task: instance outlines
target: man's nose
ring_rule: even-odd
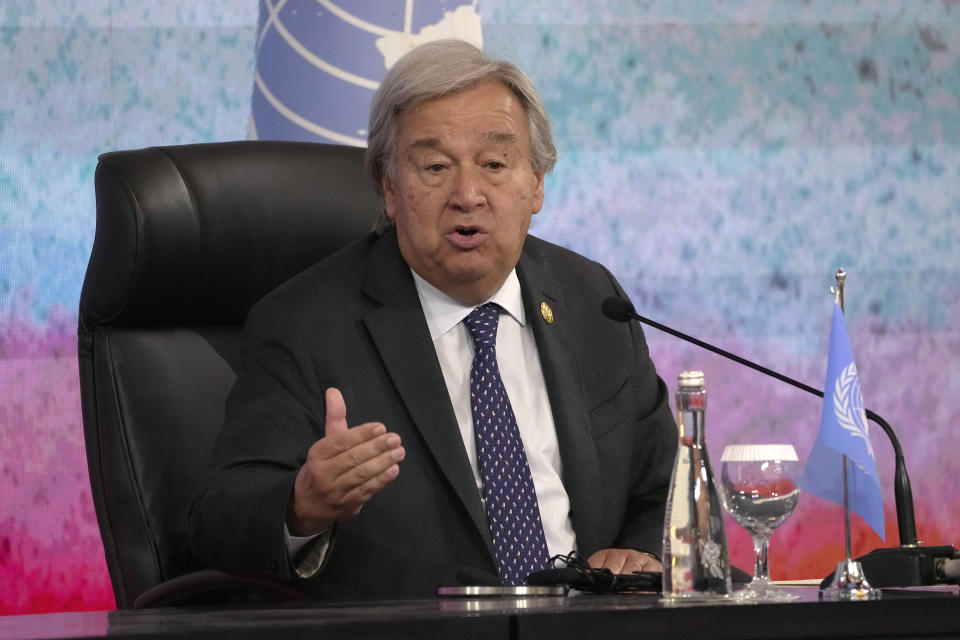
[[[485,196],[482,188],[481,177],[477,168],[471,167],[463,167],[456,172],[452,186],[449,203],[454,209],[465,212],[469,212],[482,207],[485,203]]]

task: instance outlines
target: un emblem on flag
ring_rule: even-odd
[[[869,432],[855,363],[851,362],[847,367],[842,370],[835,383],[833,397],[834,412],[839,424],[851,437],[863,439],[869,455],[873,458],[874,454],[869,436]]]

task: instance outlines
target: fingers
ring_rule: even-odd
[[[661,564],[657,559],[647,554],[637,552],[633,552],[629,557],[625,559],[621,572],[626,574],[644,571],[661,571]]]
[[[355,496],[368,497],[384,486],[384,480],[392,479],[396,474],[391,472],[379,477],[402,460],[406,456],[398,434],[388,433],[382,424],[368,423],[344,432],[327,436],[316,442],[310,449],[304,466],[309,470],[319,491],[338,499],[351,493]]]
[[[631,549],[603,549],[591,555],[587,562],[594,568],[605,568],[616,574],[628,574],[639,571],[661,571],[660,562],[648,554]]]
[[[328,487],[331,492],[337,492],[344,495],[353,492],[357,495],[364,496],[385,486],[380,476],[403,460],[405,453],[399,435],[392,433],[376,433],[371,437],[343,449],[339,446],[327,447],[323,441],[319,441],[308,455],[307,464],[314,466],[322,473],[322,483]],[[349,440],[345,435],[340,438],[341,444]],[[329,455],[331,449],[340,451],[334,455]]]
[[[591,555],[588,559],[588,564],[593,568],[601,569],[605,568],[614,573],[621,573],[622,563],[622,558],[615,556],[612,549],[603,549]]]
[[[344,522],[356,517],[365,503],[399,476],[399,464],[406,455],[397,434],[381,434],[373,439],[339,454],[333,458],[325,458],[315,453],[323,450],[323,439],[315,444],[305,463],[298,472],[294,485],[294,493],[288,513],[287,522],[291,532],[297,535],[306,535],[318,532],[336,522]]]
[[[360,465],[351,468],[335,481],[335,490],[343,491],[343,503],[361,505],[365,503],[396,478],[399,474],[399,464],[405,456],[405,451],[402,447],[398,446],[386,451]],[[388,434],[395,437],[395,434]]]

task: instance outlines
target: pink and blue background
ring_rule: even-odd
[[[628,290],[640,312],[820,388],[825,377],[833,273],[841,266],[847,270],[847,324],[867,406],[885,416],[899,432],[912,478],[920,539],[929,544],[960,544],[960,327],[960,4],[929,0],[831,1],[561,1],[481,0],[484,49],[521,65],[537,83],[552,119],[560,158],[532,232],[606,263]],[[93,175],[97,155],[108,150],[247,138],[250,128],[259,10],[269,5],[287,25],[330,19],[329,3],[270,0],[172,0],[0,1],[0,614],[111,608],[113,601],[90,495],[82,437],[75,339],[77,302],[94,231]],[[669,386],[686,367],[704,369],[710,398],[707,436],[715,467],[725,444],[770,441],[793,443],[803,459],[817,435],[821,401],[649,329],[648,337],[656,363]],[[773,537],[771,567],[774,578],[818,577],[842,556],[842,519],[839,507],[805,495],[794,517]],[[896,544],[891,448],[878,429],[872,429],[887,520],[887,544]],[[339,1],[334,4],[386,29],[403,14],[404,1]],[[753,567],[748,536],[728,521],[728,536],[735,565]],[[882,541],[855,517],[854,553],[865,553]],[[461,2],[434,2],[436,12],[454,11]],[[417,13],[415,29],[432,20]]]

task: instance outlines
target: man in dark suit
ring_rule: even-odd
[[[446,40],[419,47],[396,63],[373,99],[367,163],[384,200],[384,217],[375,232],[294,278],[257,304],[246,321],[246,363],[228,401],[226,423],[214,451],[211,472],[194,503],[191,519],[193,552],[211,566],[239,574],[304,579],[303,586],[322,597],[388,597],[430,595],[443,585],[515,583],[553,554],[579,550],[592,564],[620,572],[657,568],[665,496],[677,439],[664,385],[656,373],[639,326],[609,322],[600,313],[601,300],[624,292],[603,266],[526,234],[532,216],[542,208],[544,175],[556,160],[546,115],[530,80],[511,64],[489,60],[469,44]]]

